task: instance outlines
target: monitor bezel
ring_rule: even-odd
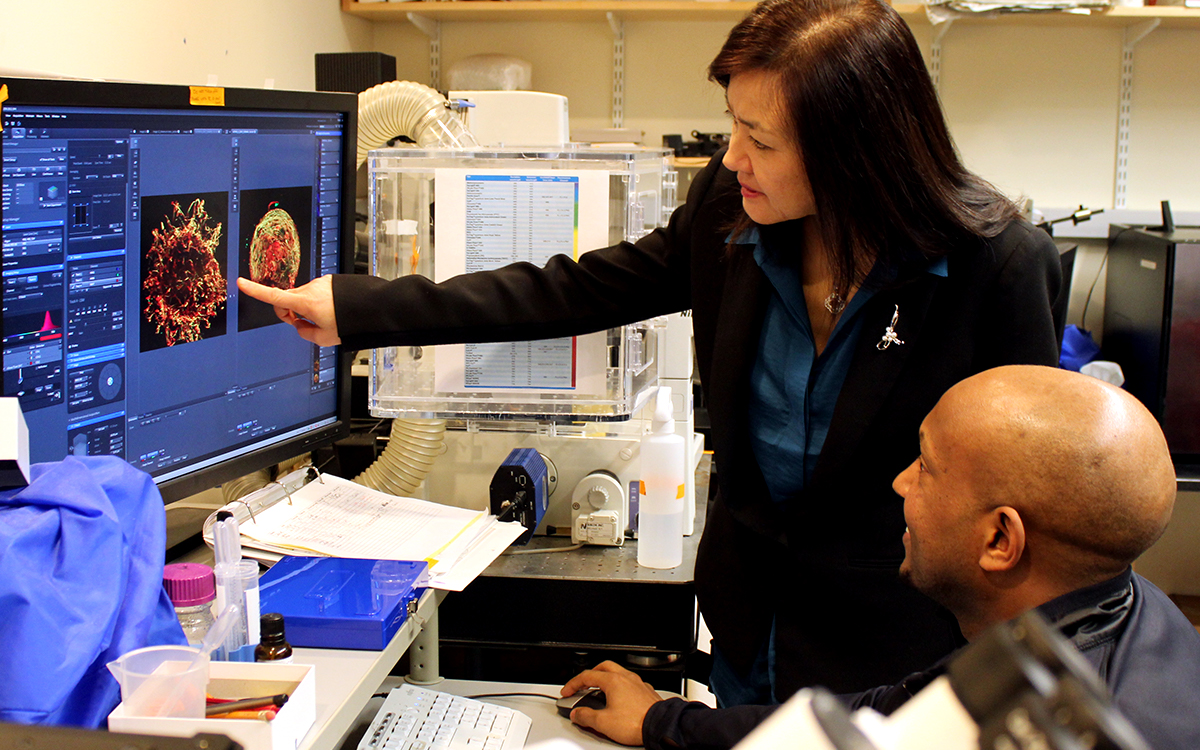
[[[331,112],[343,114],[346,125],[341,154],[343,166],[341,204],[344,220],[341,227],[339,269],[340,273],[352,273],[355,244],[354,228],[357,164],[357,95],[346,93],[234,88],[65,79],[43,79],[0,76],[0,85],[7,87],[7,100],[0,102],[0,108],[15,105],[100,107],[210,111],[217,109],[245,111]],[[298,436],[156,483],[165,503],[175,502],[239,477],[329,445],[349,434],[351,427],[351,362],[354,354],[339,347],[335,420],[332,424]],[[218,93],[223,105],[194,104],[193,101],[212,102]],[[3,321],[0,317],[0,336],[4,336]],[[3,154],[3,139],[0,139],[0,158]]]

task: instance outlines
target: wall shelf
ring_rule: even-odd
[[[359,2],[355,0],[341,0],[344,12],[375,21],[406,21],[408,12],[442,21],[605,21],[609,12],[628,20],[720,21],[735,22],[757,4],[743,0],[416,0],[408,2]],[[1160,28],[1200,28],[1200,10],[1178,6],[1129,7],[1119,6],[1102,13],[1086,15],[1062,13],[1012,14],[996,19],[956,18],[955,23],[996,23],[1056,26],[1129,26],[1153,19],[1161,20]],[[921,4],[895,4],[896,9],[911,23],[928,24]]]

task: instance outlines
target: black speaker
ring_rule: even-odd
[[[1160,420],[1176,465],[1190,468],[1200,465],[1200,282],[1200,227],[1144,228],[1113,224],[1110,228],[1107,281],[1101,358],[1120,363],[1126,378],[1125,389],[1137,397]]]
[[[315,55],[316,90],[321,91],[359,93],[375,85],[396,80],[396,60],[394,56],[378,52],[353,52],[351,53],[319,53]]]

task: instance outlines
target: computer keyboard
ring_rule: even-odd
[[[523,748],[531,726],[531,719],[524,714],[508,708],[411,685],[401,685],[389,693],[358,746],[358,750],[519,750]]]

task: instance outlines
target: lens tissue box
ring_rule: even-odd
[[[260,578],[260,612],[278,612],[284,616],[287,641],[294,646],[372,650],[383,650],[417,605],[418,599],[428,585],[428,565],[424,562],[314,557],[283,557]]]
[[[247,750],[296,750],[316,721],[316,667],[300,664],[254,663],[213,661],[209,664],[207,693],[215,698],[234,699],[264,696],[285,693],[290,697],[271,721],[237,719],[130,716],[129,708],[122,702],[108,715],[108,730],[115,732],[191,738],[198,733],[222,734],[234,740]],[[153,741],[129,745],[133,747],[162,746]]]

